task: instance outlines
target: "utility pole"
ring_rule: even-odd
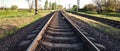
[[[35,0],[35,15],[38,14],[38,0]]]
[[[70,2],[69,4],[69,11],[70,9]]]
[[[76,12],[78,12],[79,6],[79,1],[81,0],[77,0],[77,8]]]
[[[69,11],[71,11],[70,4],[69,2]]]

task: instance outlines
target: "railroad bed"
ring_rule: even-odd
[[[103,49],[101,45],[93,43],[92,41],[87,38],[88,37],[84,35],[71,21],[66,17],[62,11],[60,12],[61,11],[56,11],[53,15],[48,21],[42,29],[35,38],[31,44],[26,50],[27,51],[101,51],[99,50],[105,51],[104,47]],[[92,39],[91,37],[90,39]]]
[[[68,50],[75,51],[82,51],[83,47],[82,42],[77,36],[76,34],[77,34],[71,27],[64,19],[62,15],[60,13],[56,13],[56,14],[53,20],[48,27],[42,39],[42,40],[38,46],[37,45],[36,51],[59,51],[57,50],[62,51],[70,51]]]
[[[83,14],[72,12],[68,11],[66,11],[71,13],[74,14],[85,17],[86,18],[92,19],[103,23],[107,24],[116,28],[119,28],[120,30],[120,21],[110,20],[111,19],[102,18],[98,17],[85,14]]]

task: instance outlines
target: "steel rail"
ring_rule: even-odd
[[[90,41],[87,37],[88,36],[86,36],[79,30],[79,26],[76,24],[71,20],[62,12],[61,11],[62,14],[71,25],[81,34],[79,35],[82,35],[81,39],[82,38],[83,38],[85,42],[85,45],[87,43],[89,47],[90,51],[100,51],[100,49],[94,45],[94,43]],[[53,18],[56,13],[57,12],[55,12],[45,25],[42,29],[38,34],[36,37],[27,49],[26,51],[35,51],[35,50],[37,46],[41,40],[42,36],[50,23],[51,22]]]
[[[27,49],[26,51],[35,51],[36,48],[40,41],[42,37],[42,35],[45,31],[50,23],[52,19],[56,13],[57,12],[55,12],[48,21],[42,29],[38,34],[30,45]]]
[[[77,29],[77,31],[79,31],[79,32],[85,38],[85,40],[87,40],[87,41],[92,47],[89,47],[93,49],[90,49],[90,51],[92,50],[92,51],[100,51],[100,49],[93,42],[88,39],[87,36],[84,35],[84,33],[82,33],[82,31],[80,31],[79,26],[77,24],[73,23],[73,21],[72,21],[64,14],[65,12],[64,11],[62,12],[61,10],[62,15],[65,17],[73,26],[74,28]],[[64,12],[64,13],[63,12]]]

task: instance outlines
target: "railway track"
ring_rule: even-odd
[[[63,20],[63,18],[61,17],[63,17],[60,13],[56,13],[55,17],[53,18],[54,22],[53,20],[48,27],[48,28],[45,33],[44,38],[43,36],[41,43],[40,41],[40,45],[37,46],[36,51],[59,51],[57,50],[62,51],[73,50],[77,51],[81,51],[83,46],[81,42],[78,38],[77,35],[74,34],[76,34],[74,30],[73,31],[71,27],[70,29],[71,25],[70,27],[68,23],[67,25],[67,22]]]
[[[85,17],[86,18],[92,19],[98,21],[99,21],[103,23],[107,24],[116,28],[120,28],[119,24],[120,26],[120,21],[117,21],[108,19],[97,17],[84,14],[77,13],[73,12],[69,12],[71,13],[74,14]],[[66,11],[68,12],[70,11]]]
[[[75,24],[68,18],[66,18],[68,17],[64,15],[64,12],[60,11],[56,11],[48,21],[42,29],[34,39],[33,41],[26,50],[27,51],[105,51],[105,50],[101,45],[96,43],[92,41],[93,39],[89,37],[89,38],[82,33],[77,26],[79,26]]]

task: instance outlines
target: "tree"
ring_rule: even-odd
[[[97,5],[98,11],[96,12],[101,13],[102,11],[102,0],[94,0],[94,3]]]
[[[100,13],[102,12],[104,7],[102,6],[106,6],[107,0],[93,0],[97,7],[97,12]]]
[[[120,3],[120,0],[94,0],[95,5],[96,4],[99,11],[97,12],[107,11],[108,12],[112,12],[116,11],[120,9],[120,5],[119,7]]]
[[[96,10],[96,6],[92,4],[87,4],[89,5],[85,5],[84,10],[89,11],[95,11]]]
[[[49,6],[50,11],[52,8],[52,3],[50,1]]]
[[[78,6],[77,5],[73,5],[72,10],[72,11],[76,11]]]
[[[25,0],[28,2],[29,8],[29,12],[31,12],[33,8],[33,3],[36,1],[32,0]]]
[[[55,10],[57,5],[56,3],[52,3],[52,10]]]
[[[116,3],[116,12],[120,13],[120,0],[117,0]]]
[[[114,12],[115,11],[119,9],[120,8],[119,5],[120,1],[118,0],[108,0],[106,3],[106,5],[104,9],[106,11]]]
[[[57,9],[61,10],[62,8],[63,10],[63,6],[61,5],[57,5]]]
[[[58,5],[55,3],[49,3],[49,5],[50,9],[54,10],[58,9],[59,10],[63,9],[63,6],[62,5]]]
[[[47,9],[48,9],[48,0],[46,0],[44,8]]]
[[[18,6],[16,5],[12,5],[11,8],[13,10],[17,10],[18,8]]]

